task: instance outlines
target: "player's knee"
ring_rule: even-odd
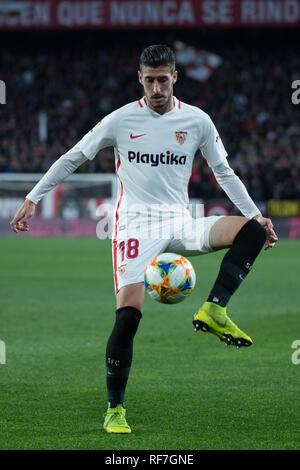
[[[249,231],[253,238],[254,239],[263,244],[264,244],[267,238],[267,231],[257,220],[253,219],[248,222],[249,226]]]
[[[267,231],[257,220],[253,219],[251,219],[243,226],[237,235],[235,240],[239,240],[241,238],[247,238],[250,243],[256,243],[260,245],[264,244],[267,238]]]
[[[116,323],[115,325],[118,330],[119,334],[127,336],[134,336],[137,330],[142,314],[137,308],[129,306],[125,306],[117,309],[116,312]]]

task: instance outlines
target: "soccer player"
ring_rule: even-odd
[[[211,118],[199,108],[183,103],[173,95],[173,87],[177,80],[174,51],[166,45],[156,45],[145,48],[140,57],[138,79],[144,90],[143,98],[128,104],[106,116],[71,149],[59,158],[27,196],[11,222],[13,232],[29,230],[28,219],[34,214],[35,206],[48,191],[63,181],[82,164],[96,155],[103,148],[113,145],[115,152],[116,173],[118,177],[119,193],[115,209],[112,242],[112,251],[116,300],[116,312],[115,323],[107,344],[106,354],[108,407],[103,428],[110,433],[130,433],[131,429],[126,421],[124,403],[125,390],[132,362],[133,342],[142,314],[144,295],[143,273],[146,266],[153,257],[162,252],[176,252],[187,256],[198,255],[222,249],[228,249],[223,259],[215,282],[206,300],[193,317],[194,329],[210,332],[228,345],[251,346],[252,340],[231,321],[226,310],[229,300],[248,274],[263,246],[268,249],[278,241],[271,220],[262,216],[242,183],[228,164],[226,151]],[[222,216],[203,217],[195,235],[191,237],[193,220],[188,210],[188,184],[192,169],[194,155],[199,148],[206,159],[218,183],[244,216]],[[173,229],[167,238],[159,235],[160,223],[172,225]],[[151,208],[151,236],[144,236],[149,227],[148,217]],[[186,232],[182,233],[178,229],[184,216]],[[136,210],[137,202],[141,207]]]

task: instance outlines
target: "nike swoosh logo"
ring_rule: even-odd
[[[216,321],[216,317],[215,319],[211,314],[207,313],[210,318],[219,326],[222,328],[225,328],[227,323],[227,319],[225,322],[226,323],[222,323],[217,320]]]
[[[130,137],[132,139],[133,139],[141,137],[147,135],[145,134],[136,135],[134,136],[131,132]]]

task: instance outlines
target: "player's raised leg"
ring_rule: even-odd
[[[131,429],[127,423],[125,416],[124,399],[125,391],[131,367],[133,351],[133,341],[142,315],[141,313],[144,297],[144,283],[139,282],[122,287],[117,294],[116,298],[117,302],[117,306],[115,323],[107,344],[106,355],[107,379],[108,403],[108,409],[105,417],[104,428],[108,433],[131,433]]]
[[[232,344],[238,347],[243,346],[250,346],[252,342],[251,338],[239,329],[229,318],[226,311],[226,307],[231,297],[247,276],[256,258],[267,240],[268,231],[257,220],[240,217],[230,216],[219,219],[211,228],[209,237],[210,247],[214,250],[219,250],[225,248],[229,248],[221,263],[219,273],[211,291],[206,301],[194,316],[193,322],[195,329],[213,333],[228,345]]]

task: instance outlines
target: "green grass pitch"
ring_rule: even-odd
[[[180,305],[162,305],[146,297],[142,320],[135,341],[133,366],[126,393],[127,418],[134,431],[131,435],[108,435],[103,430],[103,415],[107,406],[105,379],[105,354],[106,342],[113,325],[115,312],[110,242],[93,239],[37,239],[20,236],[1,238],[0,337],[6,343],[6,365],[0,365],[0,449],[137,449],[141,450],[256,449],[300,449],[299,410],[300,365],[292,363],[292,343],[300,337],[299,265],[300,245],[298,241],[280,241],[273,250],[262,252],[249,276],[231,300],[228,310],[231,317],[254,341],[253,347],[240,349],[227,347],[214,336],[193,330],[192,317],[199,304],[204,301],[217,274],[222,252],[190,258],[196,270],[197,282],[195,292]]]

